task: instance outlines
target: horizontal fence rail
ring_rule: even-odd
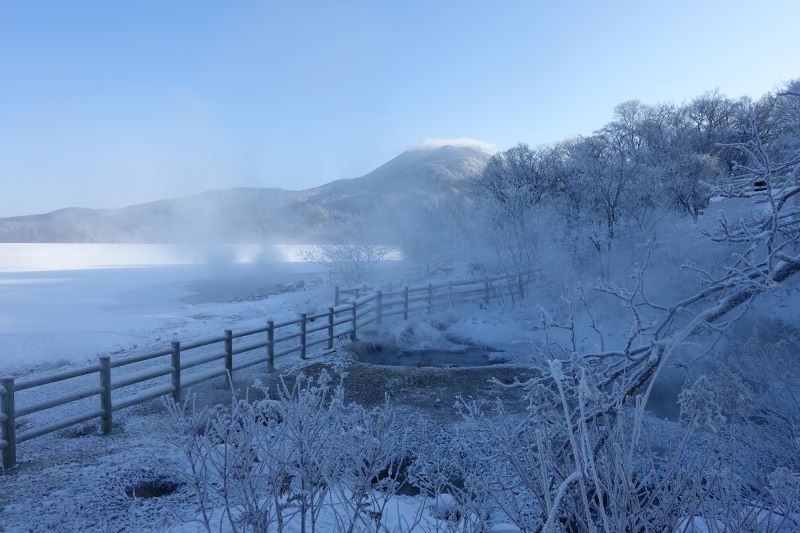
[[[529,273],[403,287],[399,290],[375,288],[335,289],[335,304],[325,312],[301,315],[297,319],[278,322],[269,319],[263,327],[239,331],[225,330],[223,335],[182,343],[174,340],[169,348],[145,354],[116,358],[104,355],[94,364],[49,375],[16,380],[12,377],[0,377],[0,448],[4,471],[17,465],[17,444],[96,419],[103,435],[113,431],[113,412],[167,395],[179,402],[186,388],[224,375],[232,381],[234,372],[256,365],[266,365],[267,372],[275,372],[275,358],[295,353],[305,360],[311,348],[333,349],[336,339],[356,339],[359,329],[374,324],[380,324],[389,317],[408,319],[411,313],[428,312],[455,304],[511,297],[512,303],[523,297],[531,278]],[[54,422],[19,432],[17,427],[20,418],[95,397],[97,406],[79,414],[61,418]],[[97,376],[95,384],[76,389],[74,382],[64,387],[65,394],[17,408],[16,403],[18,393],[92,375]],[[145,361],[154,363],[146,368],[134,368]],[[113,369],[129,369],[125,373],[119,370],[112,376]],[[211,353],[199,353],[208,348]],[[129,391],[135,385],[139,390]]]

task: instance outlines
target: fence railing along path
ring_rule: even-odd
[[[302,314],[297,319],[278,322],[267,320],[265,326],[241,331],[225,330],[223,335],[186,342],[173,341],[169,347],[159,351],[120,358],[101,356],[97,363],[53,374],[16,380],[12,377],[0,377],[0,447],[3,470],[17,466],[17,445],[97,418],[101,434],[112,433],[114,412],[163,396],[170,396],[178,402],[186,388],[224,375],[232,381],[234,372],[263,363],[267,372],[274,372],[276,358],[295,353],[303,360],[316,348],[332,349],[338,338],[356,339],[359,329],[392,317],[407,319],[412,314],[454,304],[509,297],[513,300],[524,296],[530,276],[524,273],[501,276],[404,287],[393,291],[373,290],[362,296],[364,289],[336,289],[336,305],[318,314]],[[98,398],[95,407],[76,415],[60,416],[53,422],[19,431],[18,424],[23,418],[93,397]],[[36,392],[51,384],[61,384],[67,393],[51,399],[38,399],[24,405],[17,405],[18,394],[24,391]],[[96,385],[73,391],[79,379],[96,374]],[[349,301],[340,301],[342,295],[359,295]],[[151,365],[143,369],[134,368],[146,362]],[[158,378],[166,382],[152,384]]]

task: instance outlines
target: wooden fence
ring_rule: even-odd
[[[0,447],[4,471],[17,465],[17,445],[32,439],[96,419],[103,434],[109,434],[112,430],[114,412],[163,396],[171,395],[177,402],[181,399],[183,390],[193,385],[222,376],[232,380],[235,371],[264,363],[268,373],[275,370],[275,358],[295,353],[304,360],[312,348],[322,345],[329,351],[338,338],[356,339],[359,329],[374,323],[379,324],[388,318],[401,316],[406,320],[411,314],[453,304],[509,297],[513,301],[524,296],[529,279],[527,273],[407,287],[394,291],[377,290],[329,308],[327,312],[300,315],[298,319],[280,322],[266,321],[266,326],[242,331],[225,330],[224,335],[182,343],[174,340],[169,348],[151,353],[120,358],[100,357],[97,363],[67,371],[39,377],[16,380],[12,377],[0,377]],[[55,422],[21,431],[16,428],[21,418],[92,397],[97,397],[96,408],[73,416],[61,417]],[[64,391],[76,388],[75,379],[96,374],[96,384],[59,397],[21,406],[15,405],[20,392],[37,389],[60,382]],[[168,376],[168,382],[148,385],[145,389],[123,394],[126,388]],[[340,290],[336,287],[336,296],[357,294],[354,289]],[[149,362],[145,369],[135,369],[134,365]]]

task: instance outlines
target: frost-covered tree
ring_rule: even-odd
[[[546,149],[534,150],[525,144],[520,144],[492,157],[478,180],[474,184],[473,197],[488,222],[490,239],[497,251],[501,266],[509,270],[528,270],[535,267],[537,262],[537,235],[543,228],[540,223],[543,213],[545,200],[553,197],[557,185],[558,175],[552,171],[551,151]]]
[[[617,119],[594,135],[582,139],[574,144],[570,156],[569,167],[571,171],[568,186],[571,198],[580,199],[580,206],[570,212],[579,219],[576,226],[582,230],[596,253],[601,276],[608,277],[610,268],[610,255],[620,239],[630,236],[635,228],[645,228],[656,210],[659,184],[653,177],[654,172],[643,150],[644,141],[637,127],[637,121],[642,108],[638,102],[629,102],[617,107]]]
[[[651,239],[675,216],[687,216],[696,222],[707,206],[715,184],[725,185],[750,158],[739,146],[748,141],[751,120],[758,122],[760,142],[765,154],[774,159],[786,159],[797,149],[800,129],[797,106],[788,96],[799,90],[797,81],[788,83],[782,92],[767,95],[756,101],[745,99],[734,100],[714,91],[681,105],[645,105],[632,100],[616,107],[614,120],[592,135],[569,140],[550,147],[531,148],[522,144],[494,156],[476,185],[477,213],[488,227],[488,239],[506,260],[517,264],[535,262],[537,248],[542,242],[563,239],[563,244],[574,248],[574,257],[597,266],[601,275],[608,278],[615,249]],[[475,232],[467,232],[469,241],[474,242]],[[592,250],[592,260],[586,260],[586,250]]]

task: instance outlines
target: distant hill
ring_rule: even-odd
[[[0,219],[0,242],[83,242],[87,243],[239,242],[328,242],[340,240],[352,232],[369,228],[373,238],[388,242],[397,241],[405,221],[443,201],[454,201],[467,189],[468,183],[480,173],[491,154],[480,146],[420,147],[408,150],[366,175],[358,178],[338,180],[316,188],[299,191],[270,188],[238,188],[210,191],[191,197],[161,200],[117,209],[66,208],[45,214]]]

